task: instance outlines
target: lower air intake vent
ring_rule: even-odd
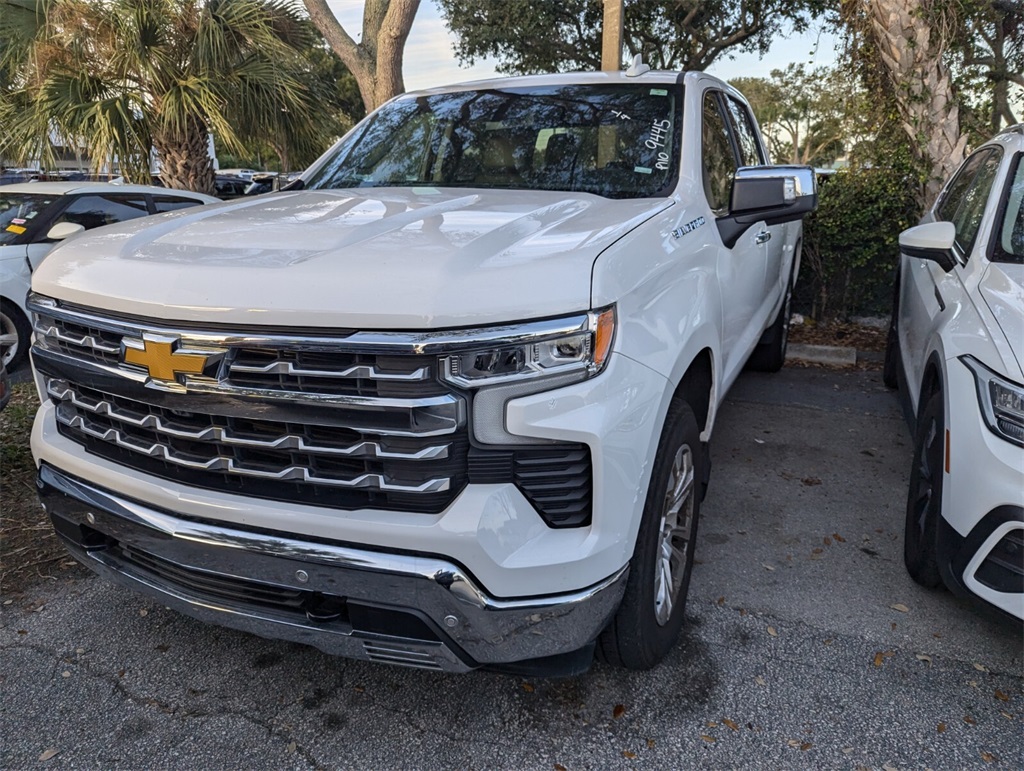
[[[589,447],[581,444],[565,444],[533,449],[489,450],[473,447],[469,453],[469,481],[476,484],[514,483],[535,508],[550,528],[578,527],[590,525],[592,509],[592,467]]]

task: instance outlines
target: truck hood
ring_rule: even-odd
[[[669,199],[610,200],[595,195],[561,192],[416,188],[367,190],[296,191],[187,210],[110,227],[73,238],[52,251],[33,276],[33,291],[76,304],[134,316],[204,323],[321,328],[444,328],[546,317],[590,308],[592,266],[599,252],[673,202]]]
[[[1007,364],[1015,364],[1017,373],[1024,369],[1024,301],[1024,264],[991,263],[980,283],[979,290],[982,297],[994,316],[1007,342],[998,341],[997,344]],[[1009,361],[1011,355],[1014,361]]]

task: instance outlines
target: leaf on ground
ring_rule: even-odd
[[[883,771],[899,771],[898,768],[888,763],[883,763],[882,767]]]
[[[625,714],[626,710],[625,706],[622,704],[618,704],[614,706],[612,714],[614,719],[619,719]]]
[[[721,722],[733,731],[738,731],[739,725],[732,720],[727,718],[723,718]]]
[[[988,672],[989,670],[982,664],[978,663],[974,663],[973,665],[976,670],[979,671],[984,672]]]
[[[809,742],[803,742],[802,744],[801,742],[799,749],[802,751],[806,751],[813,747],[813,744]]]
[[[822,482],[819,478],[813,477],[808,477],[801,480],[803,485],[808,486],[817,486],[822,484]]]
[[[716,738],[705,734],[701,734],[701,739],[709,743],[713,743],[717,741]]]
[[[977,721],[970,716],[968,715],[969,716],[964,716],[963,721],[968,724],[971,725],[976,725]]]
[[[841,543],[843,543],[847,540],[839,534],[838,533],[834,533],[833,532],[832,537],[836,542]]]
[[[947,725],[943,722],[941,722],[937,724],[937,732],[940,733],[944,733],[947,729]]]
[[[292,754],[296,752],[297,746],[296,742],[292,741],[287,745],[286,750],[288,754]]]
[[[652,739],[647,738],[649,739],[646,740],[648,749],[654,749],[655,745],[655,741]]]
[[[874,667],[882,667],[885,658],[891,657],[895,655],[893,651],[880,651],[875,653],[874,660]]]
[[[761,686],[765,686],[767,685],[766,681],[762,676],[758,675],[754,679],[757,684]]]
[[[146,609],[141,609],[139,612],[139,616],[143,617],[147,616],[149,611]]]
[[[712,721],[706,721],[706,727],[710,728],[714,728],[719,726],[718,722]]]
[[[70,678],[71,676],[71,672],[66,670],[62,672],[62,677],[65,678]]]
[[[909,612],[909,607],[904,604],[900,603],[895,603],[895,604],[888,606],[892,609],[900,612],[905,613]]]
[[[739,608],[739,614],[741,617],[747,615],[747,610],[743,608]]]
[[[39,756],[38,760],[42,762],[48,761],[59,753],[59,750],[52,748],[48,748]]]
[[[628,750],[621,751],[624,758],[632,760],[637,758],[636,754]]]
[[[983,760],[987,763],[991,763],[997,760],[997,757],[993,754],[989,752],[985,751],[980,751],[980,755]]]
[[[796,739],[788,739],[787,742],[788,746],[792,748],[798,748],[802,742]]]
[[[723,596],[719,597],[717,601],[717,605],[721,606],[724,605],[725,601],[725,597]]]
[[[823,538],[823,542],[825,546],[831,546],[832,544],[832,539],[827,536]]]
[[[766,570],[773,571],[776,569],[775,567],[766,563],[763,563],[763,566]]]
[[[1014,716],[1013,715],[1009,713],[1004,711],[1000,711],[1000,714],[1006,718],[1006,719],[1013,720]]]
[[[774,627],[769,626],[768,628],[767,626],[767,632],[770,636],[774,637],[778,637],[778,634]]]
[[[846,747],[842,749],[842,753],[848,755],[853,753],[855,748],[851,747]]]
[[[567,771],[566,767],[559,763],[555,763],[554,766],[554,771]]]
[[[917,660],[924,662],[930,665],[932,664],[932,659],[929,655],[925,654],[918,653],[916,656]]]
[[[996,689],[994,693],[996,699],[1006,702],[1009,701],[1009,695],[1005,693],[1000,690]]]
[[[524,681],[521,685],[522,688],[525,692],[530,693],[534,692],[535,688],[532,684]]]

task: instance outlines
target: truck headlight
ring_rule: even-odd
[[[993,371],[971,356],[963,356],[959,359],[974,374],[979,401],[986,424],[991,431],[1006,440],[1020,446],[1024,446],[1024,386],[1009,380]]]
[[[461,387],[474,389],[540,379],[557,378],[561,381],[572,374],[583,380],[600,372],[606,364],[611,348],[615,325],[614,306],[565,319],[494,330],[498,335],[476,347],[444,357],[440,363],[444,379]]]

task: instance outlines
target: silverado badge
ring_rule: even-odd
[[[181,342],[173,338],[147,336],[141,340],[127,338],[123,340],[123,363],[142,367],[146,369],[151,379],[168,382],[175,382],[177,374],[202,374],[211,356],[205,354],[175,350],[176,344]]]

